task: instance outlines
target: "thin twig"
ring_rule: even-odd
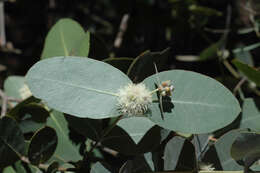
[[[118,33],[117,34],[116,38],[114,42],[114,46],[115,48],[119,48],[120,47],[123,40],[123,38],[124,34],[127,29],[128,23],[128,19],[129,21],[130,15],[128,14],[124,14],[124,16],[122,17]]]
[[[44,164],[40,164],[35,167],[37,167],[41,169],[47,170],[50,165]],[[31,163],[30,161],[27,157],[24,156],[20,157],[20,160],[28,164],[32,164]],[[68,171],[68,169],[73,169],[71,168],[58,167],[57,170],[58,171],[62,171],[60,172],[64,171]]]
[[[0,96],[2,100],[1,113],[0,118],[3,118],[5,115],[7,111],[7,105],[8,99],[4,92],[0,89]]]
[[[227,60],[224,60],[223,63],[232,75],[236,78],[240,78],[240,76],[236,71],[230,64]]]
[[[5,27],[4,12],[4,2],[2,1],[0,1],[0,47],[4,47],[6,44],[6,40]]]
[[[245,81],[246,83],[247,79],[246,77],[243,77],[238,83],[233,90],[233,92],[234,96],[239,89],[240,87],[241,89],[241,87],[244,83]]]

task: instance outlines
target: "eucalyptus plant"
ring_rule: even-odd
[[[241,111],[240,103],[233,93],[217,80],[199,73],[185,70],[175,69],[162,70],[169,57],[169,48],[159,52],[145,52],[136,58],[109,58],[102,61],[89,58],[90,40],[91,34],[83,30],[79,24],[70,19],[62,19],[53,26],[46,39],[41,59],[29,69],[25,77],[11,76],[5,82],[5,92],[23,101],[19,103],[12,103],[13,107],[0,121],[0,169],[5,173],[20,171],[27,172],[119,172],[148,172],[181,170],[204,170],[209,171],[218,170],[220,165],[222,170],[242,170],[244,165],[247,171],[259,155],[258,148],[252,141],[259,138],[257,131],[259,127],[252,119],[258,119],[259,111],[253,99],[247,99],[243,101],[241,122],[237,125],[243,128],[251,128],[254,132],[229,127],[236,122]],[[235,60],[234,65],[255,84],[259,85],[258,71],[247,65]],[[122,163],[116,166],[107,160],[107,154],[115,160],[119,158]],[[240,152],[247,142],[250,142],[250,147]],[[219,160],[220,164],[211,159],[215,155]],[[215,154],[210,149],[215,148]],[[186,159],[181,159],[184,154]]]

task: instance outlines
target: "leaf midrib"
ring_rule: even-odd
[[[32,79],[41,80],[49,81],[65,85],[65,86],[76,87],[74,88],[84,89],[94,92],[96,92],[102,94],[110,95],[115,96],[119,96],[115,93],[113,93],[106,91],[104,91],[92,88],[89,88],[74,84],[61,81],[57,80],[49,79],[50,78],[45,78],[31,77]]]

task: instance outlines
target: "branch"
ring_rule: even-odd
[[[7,111],[7,105],[8,99],[4,92],[0,89],[0,96],[2,100],[1,113],[0,118],[3,118],[5,115]]]
[[[4,2],[2,1],[0,1],[0,47],[4,47],[6,44],[6,39],[5,28],[4,13]]]
[[[128,19],[129,21],[130,15],[128,14],[124,14],[124,16],[122,17],[119,29],[119,33],[118,31],[116,38],[114,42],[114,46],[115,48],[119,48],[120,47],[123,40],[123,38],[124,34],[127,29]]]
[[[50,165],[46,164],[40,164],[35,167],[37,167],[41,169],[47,170]],[[58,166],[57,171],[66,172],[64,171],[74,170],[74,168],[69,168],[59,167]],[[23,156],[19,158],[22,159],[20,160],[28,164],[32,164],[31,163],[30,161],[27,157]]]

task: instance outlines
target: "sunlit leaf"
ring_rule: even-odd
[[[48,34],[45,41],[44,48],[42,54],[41,59],[49,58],[57,56],[67,56],[71,55],[78,56],[88,56],[89,44],[89,33],[86,34],[83,28],[75,21],[71,19],[60,19],[51,29]]]
[[[164,128],[185,133],[199,134],[202,133],[208,133],[224,127],[232,122],[238,115],[240,111],[240,106],[237,100],[230,91],[217,81],[209,77],[194,72],[179,70],[172,70],[159,73],[158,75],[161,81],[165,81],[170,80],[175,88],[171,97],[165,97],[163,100],[164,120],[162,120],[157,95],[153,95],[154,102],[150,105],[150,109],[147,116],[158,125]],[[144,83],[149,87],[151,91],[155,89],[156,74],[145,79]]]
[[[117,97],[116,93],[118,92],[119,88],[131,82],[129,78],[119,70],[103,62],[94,60],[89,58],[73,57],[74,58],[66,57],[57,57],[49,59],[43,60],[35,64],[29,71],[26,76],[29,87],[35,97],[39,98],[46,102],[48,106],[62,112],[79,117],[85,117],[96,119],[112,117],[120,114],[117,109]]]

